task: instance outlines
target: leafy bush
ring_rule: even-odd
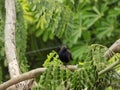
[[[100,75],[99,72],[108,66],[109,64],[102,55],[105,50],[105,47],[98,45],[92,45],[87,53],[88,54],[85,58],[84,62],[78,64],[78,69],[74,71],[71,71],[67,69],[67,66],[64,66],[59,59],[57,53],[54,51],[49,54],[44,64],[44,67],[47,67],[47,69],[41,76],[40,74],[40,78],[36,85],[36,87],[34,87],[34,90],[53,90],[69,90],[67,89],[74,90],[82,90],[86,88],[88,90],[104,90],[108,87],[112,85],[112,84],[116,75],[116,71],[114,69],[110,71],[105,73],[105,74]],[[117,75],[118,78],[120,76],[118,75]]]
[[[90,44],[97,43],[104,45],[110,46],[115,40],[119,38],[120,32],[119,27],[120,27],[119,23],[120,15],[120,0],[109,0],[111,1],[105,0],[16,0],[17,19],[16,28],[16,39],[17,53],[22,72],[28,71],[29,64],[36,65],[40,66],[45,59],[47,51],[46,50],[45,55],[43,52],[38,55],[38,53],[30,59],[28,55],[28,59],[26,59],[26,51],[34,50],[38,50],[40,48],[50,47],[50,45],[54,45],[54,46],[63,44],[67,45],[70,49],[72,53],[74,60],[70,63],[74,64],[78,64],[78,70],[73,72],[65,68],[59,60],[56,51],[49,54],[43,66],[49,68],[39,77],[37,85],[34,90],[44,89],[43,90],[47,88],[49,90],[54,89],[63,90],[63,88],[67,89],[71,88],[77,90],[78,88],[82,89],[87,88],[90,90],[97,89],[103,90],[107,87],[113,82],[117,82],[120,81],[119,79],[114,79],[114,75],[118,77],[114,68],[111,72],[106,73],[103,75],[99,76],[100,71],[108,66],[110,62],[107,62],[103,56],[104,51],[105,53],[105,48],[98,45],[94,45],[90,46]],[[0,3],[0,44],[0,83],[4,80],[8,79],[8,73],[4,72],[7,66],[5,59],[4,48],[4,29],[5,19],[4,0],[1,0]],[[35,62],[38,60],[39,63]]]
[[[28,32],[31,36],[28,42],[33,46],[29,47],[35,49],[41,48],[37,39],[41,39],[41,43],[47,42],[51,40],[56,40],[56,38],[59,38],[62,44],[64,44],[68,46],[72,52],[73,56],[76,61],[72,63],[75,63],[84,59],[82,55],[83,55],[85,50],[90,44],[97,43],[108,46],[114,42],[115,40],[119,38],[120,31],[119,30],[119,25],[120,11],[119,13],[120,8],[120,4],[119,0],[110,0],[112,1],[104,0],[40,0],[32,1],[24,0],[20,0],[23,11],[24,17],[27,22],[28,28]],[[45,45],[45,46],[49,47],[46,45],[53,43],[53,42],[49,43]],[[59,44],[59,40],[58,42],[54,42]],[[29,41],[33,40],[33,42]],[[110,41],[108,42],[105,41]]]

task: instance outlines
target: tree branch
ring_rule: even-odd
[[[0,85],[0,90],[3,90],[7,88],[12,85],[16,84],[22,81],[28,80],[29,79],[34,78],[38,75],[42,73],[47,69],[45,68],[38,68],[36,69],[35,69],[20,75],[20,76],[15,77],[11,79],[6,82],[4,82],[4,83]],[[98,75],[101,75],[105,73],[106,72],[107,72],[117,65],[120,64],[120,60],[117,60],[117,61],[106,68],[98,73]],[[72,71],[77,70],[77,64],[76,66],[72,65],[68,65],[65,67]]]
[[[38,68],[36,69],[35,69],[20,75],[20,76],[15,77],[11,79],[6,82],[4,82],[4,83],[0,85],[0,90],[4,90],[10,86],[11,86],[20,82],[23,81],[34,78],[38,75],[42,73],[47,69],[45,68]],[[117,60],[117,61],[106,68],[98,73],[98,75],[101,75],[105,73],[106,72],[107,72],[117,65],[120,64],[120,60]],[[77,70],[77,68],[78,70],[77,65],[68,65],[65,67],[72,71]]]
[[[114,54],[115,53],[120,53],[120,39],[119,39],[109,48],[110,49],[106,51],[104,55],[107,59],[110,59]]]
[[[120,64],[120,59],[118,59],[118,60],[109,66],[104,69],[97,74],[100,75],[101,75],[111,70],[111,69],[119,64]]]
[[[18,83],[22,81],[28,80],[29,79],[34,78],[38,75],[42,73],[47,69],[45,68],[39,68],[35,69],[20,75],[20,76],[15,77],[11,79],[6,82],[4,82],[4,83],[0,85],[0,90],[4,90],[10,86]],[[77,66],[70,65],[66,66],[66,67],[72,71],[76,70],[77,68]]]
[[[34,78],[38,75],[42,73],[47,69],[45,68],[38,68],[36,69],[35,69],[20,75],[20,76],[15,77],[11,79],[6,82],[4,82],[4,83],[0,85],[0,90],[3,90],[7,88],[12,85],[19,83],[19,82]],[[120,60],[117,60],[117,61],[106,68],[98,73],[98,75],[101,75],[105,73],[106,72],[107,72],[117,65],[120,64]],[[79,69],[77,67],[77,65],[75,66],[76,65],[68,65],[65,67],[72,71]]]
[[[19,76],[15,77],[0,85],[0,90],[4,90],[10,86],[18,83],[22,81],[30,79],[35,77],[39,74],[44,72],[46,69],[47,68],[40,68],[33,70],[26,73],[22,74]]]
[[[23,74],[22,74],[19,76],[7,81],[7,82],[4,83],[0,85],[0,90],[3,90],[8,87],[15,84],[19,83],[19,82],[33,78],[34,78],[38,75],[42,73],[47,69],[45,68],[38,68],[33,70],[32,70]],[[120,64],[120,60],[117,60],[117,61],[109,66],[103,70],[99,72],[98,73],[99,76],[109,71],[114,67],[119,64]],[[65,67],[72,71],[77,70],[77,66],[69,65],[68,65]]]

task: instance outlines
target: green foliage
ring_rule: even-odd
[[[47,58],[44,63],[43,66],[46,67],[53,65],[54,67],[54,65],[58,66],[63,63],[61,62],[57,53],[58,52],[52,51],[47,57]]]
[[[98,72],[106,68],[109,63],[102,57],[102,55],[105,49],[106,48],[100,45],[92,45],[91,48],[92,49],[88,52],[86,53],[90,53],[85,57],[86,61],[85,61],[81,64],[80,62],[78,65],[78,69],[74,71],[75,72],[69,70],[58,61],[60,61],[56,52],[54,51],[49,54],[44,64],[45,67],[47,67],[47,70],[41,75],[39,80],[34,88],[34,90],[40,90],[38,89],[45,90],[69,90],[67,89],[76,90],[81,90],[87,88],[87,90],[104,90],[113,82],[114,74],[115,76],[115,71],[113,70],[104,74],[100,76],[98,76]],[[92,58],[89,58],[90,57]]]
[[[39,80],[36,86],[35,88],[34,86],[34,90],[40,90],[38,89],[43,90],[61,90],[65,89],[65,90],[69,88],[70,86],[70,79],[69,77],[71,76],[72,72],[66,69],[65,70],[65,66],[63,66],[62,62],[59,60],[58,55],[55,51],[52,51],[47,57],[46,61],[44,62],[43,66],[47,68],[47,70],[41,75]]]
[[[29,22],[28,25],[29,26],[28,31],[29,35],[33,35],[35,36],[31,38],[36,38],[34,37],[40,38],[41,42],[45,42],[55,38],[54,35],[62,41],[62,44],[66,44],[71,49],[73,56],[74,60],[73,60],[72,64],[74,63],[75,64],[79,62],[80,66],[81,66],[80,69],[83,68],[82,70],[79,70],[73,73],[75,80],[72,78],[73,82],[68,80],[72,85],[70,83],[70,88],[78,88],[79,85],[79,84],[84,86],[79,88],[87,88],[85,87],[92,89],[104,90],[111,82],[111,80],[113,73],[109,72],[104,75],[97,78],[98,79],[93,79],[93,76],[97,75],[95,74],[97,73],[91,73],[86,71],[97,72],[98,74],[98,72],[107,67],[108,63],[104,58],[103,52],[104,54],[105,50],[106,49],[101,46],[94,45],[89,47],[89,44],[94,43],[100,43],[104,45],[108,45],[112,43],[118,38],[120,33],[119,30],[119,19],[120,15],[119,10],[119,1],[117,0],[113,1],[101,0],[62,0],[64,1],[56,0],[41,0],[39,1],[33,1],[29,2],[28,9],[26,9],[23,7],[25,19]],[[38,89],[42,89],[41,88],[45,89],[46,85],[51,81],[55,82],[53,78],[52,73],[54,73],[54,70],[57,66],[51,66],[53,68],[50,72],[50,70],[46,71],[46,74],[44,75],[43,76],[45,80],[44,84],[40,83],[41,79],[41,77],[38,83]],[[50,66],[54,60],[55,65],[56,65],[57,60],[57,56],[52,53],[48,57],[48,58],[44,64],[44,66],[46,66],[50,67]],[[78,73],[84,74],[85,73],[90,74],[81,80],[82,75],[75,78]],[[93,61],[93,68],[95,66],[97,67],[91,70],[90,68],[92,67],[88,65],[92,63],[90,62]],[[38,48],[39,46],[33,42],[32,46]],[[51,85],[53,89],[57,88],[53,86],[50,84],[47,89],[51,88]],[[50,78],[46,76],[47,73],[50,74]],[[84,82],[87,79],[89,80],[89,82]],[[77,82],[77,79],[80,79],[80,81]],[[97,82],[93,83],[92,80]],[[62,89],[65,86],[63,85]],[[109,39],[109,42],[105,42],[108,41]]]
[[[35,33],[36,37],[40,37],[41,36],[43,41],[47,41],[49,39],[53,39],[55,35],[59,37],[60,37],[64,34],[62,33],[67,31],[64,29],[70,26],[67,24],[71,18],[72,12],[70,12],[70,9],[66,7],[62,4],[57,1],[52,0],[48,0],[34,1],[28,2],[28,1],[24,1],[20,0],[23,2],[21,3],[24,11],[24,16],[27,21],[28,21],[30,25],[32,25],[32,27],[30,27],[29,33],[31,33],[29,34]],[[28,3],[31,5],[27,5],[29,9],[27,9],[23,6],[24,4],[24,2]]]
[[[114,69],[110,72],[106,73],[102,76],[98,76],[98,72],[106,68],[109,64],[104,57],[105,48],[100,45],[95,45],[89,46],[89,44],[95,43],[99,43],[105,45],[109,45],[119,38],[120,31],[119,30],[120,24],[119,26],[120,12],[120,0],[110,0],[112,1],[104,0],[17,0],[16,3],[17,16],[16,31],[16,37],[17,53],[20,65],[22,72],[24,72],[28,70],[28,60],[31,64],[31,61],[26,59],[25,54],[26,50],[36,50],[42,47],[44,48],[49,46],[54,42],[49,41],[51,40],[55,41],[54,46],[58,43],[59,44],[65,44],[71,49],[72,53],[74,59],[72,64],[79,64],[78,70],[74,71],[75,72],[70,71],[64,67],[58,57],[57,53],[53,51],[53,52],[48,55],[46,60],[43,66],[48,68],[40,77],[40,79],[37,84],[36,90],[42,89],[43,90],[54,90],[73,89],[78,90],[78,87],[82,89],[87,88],[90,90],[96,89],[97,90],[103,90],[114,81],[116,83],[120,80],[115,78],[116,79],[111,80],[111,78],[114,78],[116,72]],[[3,78],[7,76],[5,70],[6,66],[4,50],[4,34],[3,29],[4,31],[5,17],[4,4],[4,0],[1,0],[0,3],[0,44],[0,82]],[[35,61],[36,58],[42,65],[42,59],[45,55],[43,51],[42,53],[35,55],[32,59],[35,65],[40,64]],[[61,43],[57,40],[60,39]],[[47,44],[44,42],[48,42]],[[41,54],[41,58],[40,55]]]
[[[91,47],[91,51],[88,53],[91,53],[89,57],[92,57],[90,58],[94,61],[94,65],[95,65],[97,69],[95,70],[100,71],[106,68],[111,64],[113,63],[109,63],[112,61],[108,62],[104,57],[104,54],[107,48],[101,45],[97,44],[93,44]],[[103,90],[109,86],[111,85],[113,89],[114,87],[116,90],[116,87],[112,86],[113,82],[118,81],[115,83],[119,83],[119,81],[118,77],[120,77],[117,73],[117,72],[113,67],[110,71],[105,73],[106,74],[100,75],[99,75],[98,79],[95,85],[96,86],[96,90]],[[119,57],[116,55],[115,54],[116,59],[115,57],[116,60],[114,62],[117,60],[119,60]],[[115,79],[117,80],[114,80]]]
[[[49,65],[51,66],[47,67],[48,68],[40,77],[40,79],[37,85],[38,86],[33,89],[36,90],[64,90],[62,89],[67,90],[70,86],[70,81],[69,83],[70,79],[71,78],[69,78],[71,74],[71,72],[69,70],[65,69],[63,69],[59,66],[55,66]]]
[[[73,90],[79,90],[80,89],[81,90],[87,88],[88,90],[92,90],[94,88],[92,87],[96,87],[94,85],[96,82],[98,78],[98,74],[96,69],[96,65],[95,67],[92,63],[89,68],[87,67],[88,68],[82,67],[80,68],[74,72],[71,79],[72,89]]]
[[[2,67],[0,67],[0,72],[1,70],[0,75],[0,85],[2,82]]]
[[[17,18],[16,25],[16,40],[15,38],[16,41],[17,55],[19,62],[20,65],[19,65],[22,72],[24,72],[28,71],[28,66],[29,68],[28,63],[28,62],[25,55],[26,50],[27,36],[27,25],[26,27],[25,22],[23,16],[22,9],[20,5],[20,2],[17,0],[16,1],[16,9],[17,13],[16,14]],[[21,43],[22,41],[22,45]]]
[[[5,58],[4,57],[5,57],[5,53],[4,53],[6,51],[4,50],[4,25],[5,25],[5,10],[4,10],[4,5],[5,5],[4,0],[2,0],[0,1],[0,83],[2,83],[4,79],[6,79],[5,77],[7,76],[4,68],[6,68],[6,66],[5,63],[7,63],[5,62]],[[8,79],[8,78],[7,79]]]
[[[115,2],[111,1],[99,0],[87,0],[83,1],[77,0],[80,2],[77,5],[77,10],[75,14],[77,14],[77,19],[75,20],[79,20],[78,25],[79,26],[81,27],[81,31],[79,31],[79,34],[82,30],[81,37],[78,37],[78,38],[75,44],[71,49],[74,56],[73,56],[74,58],[80,60],[85,58],[80,57],[82,52],[83,54],[84,52],[84,45],[94,43],[100,43],[106,45],[107,45],[113,42],[113,40],[115,41],[118,37],[119,39],[119,22],[118,18],[120,17],[120,13],[116,10],[119,10],[119,1],[117,0]],[[74,43],[74,40],[72,39],[70,39],[71,43],[69,43],[70,46],[73,41]],[[108,40],[109,40],[109,42],[105,42]],[[78,49],[73,49],[76,48],[79,47]],[[77,2],[75,0],[73,1]],[[73,34],[69,35],[72,36],[72,35]],[[76,35],[75,35],[76,37],[78,36]],[[64,39],[65,41],[67,40],[65,39]],[[78,28],[77,31],[79,30]],[[77,52],[78,54],[75,53]]]
[[[84,59],[82,55],[87,51],[85,50],[89,45],[90,44],[95,43],[99,43],[105,45],[109,45],[119,38],[120,31],[119,30],[119,21],[120,15],[119,8],[120,10],[119,0],[112,1],[102,0],[31,0],[20,0],[20,1],[22,7],[25,20],[27,22],[28,28],[28,34],[33,37],[29,40],[29,42],[35,38],[39,38],[41,43],[47,42],[50,40],[55,40],[57,36],[57,38],[59,38],[62,43],[62,44],[66,44],[71,49],[73,56],[73,57],[76,61],[72,63],[74,63]],[[31,46],[36,47],[35,49],[38,49],[39,45],[36,43],[35,45],[36,40],[35,42],[31,42]],[[110,40],[107,43],[106,40]]]

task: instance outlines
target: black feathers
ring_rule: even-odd
[[[72,61],[72,56],[68,49],[65,47],[61,48],[61,50],[59,52],[59,57],[61,61],[65,64],[67,64],[71,59]]]

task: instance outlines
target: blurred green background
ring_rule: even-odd
[[[70,62],[70,64],[77,64],[81,61],[84,61],[85,54],[83,53],[86,53],[88,49],[87,49],[90,45],[95,43],[103,45],[108,47],[118,39],[120,38],[120,0],[15,0],[16,4],[16,13],[17,17],[16,26],[16,42],[17,54],[22,72],[26,72],[27,71],[35,68],[42,67],[43,64],[46,59],[48,54],[54,49],[57,53],[62,45],[66,45],[69,49],[71,52],[73,57],[73,61]],[[4,0],[0,0],[0,82],[3,82],[9,79],[8,67],[6,62],[4,46],[4,36],[5,14],[5,8],[4,4],[5,2]]]

